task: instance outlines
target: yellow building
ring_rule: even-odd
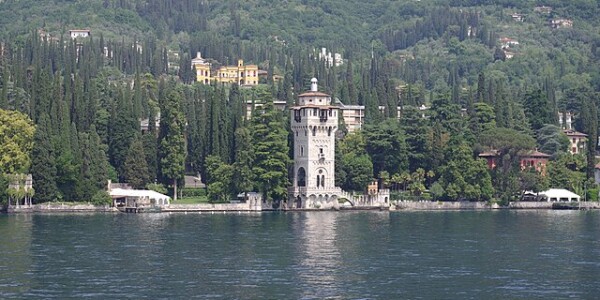
[[[243,59],[239,59],[237,66],[223,66],[219,68],[216,75],[213,79],[221,83],[236,83],[240,85],[248,85],[250,86],[257,85],[259,81],[258,72],[258,65],[244,65]]]
[[[196,70],[196,79],[197,81],[205,84],[209,84],[211,80],[211,71],[210,69],[211,65],[202,58],[200,52],[197,52],[197,54],[196,58],[192,59],[191,63],[193,68]]]

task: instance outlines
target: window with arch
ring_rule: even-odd
[[[306,173],[304,168],[302,167],[301,166],[298,170],[297,175],[297,186],[302,187],[306,186]]]

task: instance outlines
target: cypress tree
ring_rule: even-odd
[[[257,185],[259,189],[263,194],[266,201],[275,200],[276,202],[285,199],[289,182],[287,174],[288,165],[290,160],[288,154],[289,150],[287,140],[288,133],[284,129],[283,119],[280,112],[274,108],[272,101],[268,101],[263,107],[263,111],[252,118],[252,138],[254,145],[254,150],[255,160],[252,170],[255,175]]]
[[[33,179],[33,187],[36,192],[33,198],[36,203],[51,201],[58,199],[60,197],[56,181],[57,172],[55,160],[52,151],[53,147],[49,137],[48,130],[50,127],[47,114],[42,114],[40,117],[37,129],[34,138],[34,146],[32,150],[32,164],[31,171]]]
[[[131,104],[130,100],[127,96],[123,95],[123,91],[121,91],[119,100],[114,121],[112,122],[111,131],[109,135],[109,151],[112,165],[121,173],[123,164],[125,160],[131,141],[138,130],[138,122],[133,116],[131,110]]]
[[[123,180],[128,183],[133,187],[139,189],[144,187],[150,180],[149,174],[142,141],[139,135],[136,135],[131,144],[128,150],[127,156],[124,163],[123,170]]]
[[[177,91],[171,91],[168,96],[165,104],[163,114],[161,118],[161,130],[165,129],[165,133],[164,138],[159,141],[159,158],[162,176],[164,177],[165,183],[172,184],[173,188],[173,197],[176,202],[177,198],[177,191],[178,181],[184,177],[184,166],[186,155],[184,132],[185,121],[183,113],[181,111],[181,93]]]
[[[254,175],[252,171],[252,167],[254,160],[254,154],[252,151],[252,143],[251,134],[248,128],[244,127],[241,127],[236,130],[236,142],[235,161],[233,165],[234,169],[234,173],[233,178],[235,178],[234,183],[234,187],[236,194],[239,193],[244,192],[245,194],[253,189],[254,179]]]

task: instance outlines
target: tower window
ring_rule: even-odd
[[[303,187],[306,186],[306,174],[305,169],[301,167],[301,168],[298,169],[297,178],[297,186]]]

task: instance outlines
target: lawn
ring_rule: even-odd
[[[209,200],[207,196],[197,196],[195,197],[188,197],[180,198],[176,201],[173,201],[170,203],[175,204],[192,204],[209,203]]]

